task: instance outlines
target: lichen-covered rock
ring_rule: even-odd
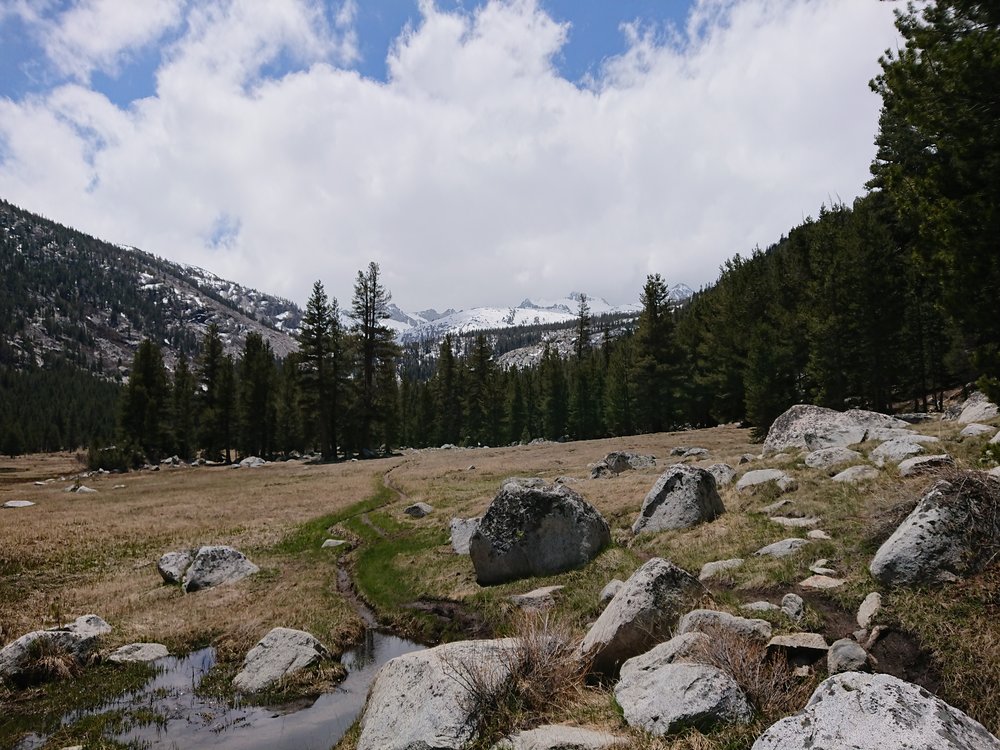
[[[625,452],[615,451],[608,454],[591,469],[591,478],[598,478],[618,475],[624,471],[642,469],[654,467],[656,463],[655,457],[650,455],[644,455],[631,452]]]
[[[805,546],[809,544],[809,540],[798,538],[788,538],[765,546],[757,550],[753,556],[767,556],[780,558],[789,556],[795,553]]]
[[[615,675],[624,661],[644,652],[664,639],[676,624],[680,616],[701,593],[702,588],[692,575],[670,562],[661,558],[653,558],[640,567],[625,583],[587,633],[579,648],[580,657],[591,661],[593,671],[607,675]]]
[[[480,585],[496,584],[527,577],[550,575],[583,566],[608,545],[611,539],[609,526],[601,514],[572,489],[564,485],[548,485],[533,488],[508,481],[495,497],[470,541],[470,554]]]
[[[801,596],[794,593],[788,593],[783,596],[780,609],[791,619],[797,622],[801,620],[805,613],[805,603]]]
[[[747,698],[731,676],[710,665],[673,662],[651,671],[639,671],[625,676],[615,685],[615,697],[628,724],[659,736],[672,734],[691,727],[707,730],[723,725],[736,723],[747,724],[751,721],[753,713]]]
[[[847,672],[830,677],[818,686],[804,709],[797,714],[780,720],[764,732],[754,744],[752,750],[801,750],[807,748],[822,750],[1000,750],[1000,741],[973,719],[921,688],[886,674],[868,674],[857,672]]]
[[[634,534],[688,528],[714,519],[726,510],[719,495],[713,475],[704,469],[680,464],[670,467],[660,476],[645,498],[638,517],[631,527]]]
[[[174,551],[166,553],[160,557],[156,564],[157,570],[165,582],[171,584],[179,584],[183,579],[184,575],[194,558],[196,551],[186,550]]]
[[[797,485],[796,481],[786,473],[777,469],[759,469],[747,472],[737,481],[736,488],[738,492],[752,492],[769,483],[774,483],[782,493],[794,490]]]
[[[304,631],[282,627],[278,627],[271,630],[247,653],[240,671],[233,680],[233,686],[238,690],[248,693],[260,691],[294,674],[315,664],[324,658],[330,658],[331,654],[315,637]]]
[[[694,660],[705,651],[710,644],[710,637],[704,633],[696,631],[692,631],[675,636],[645,652],[629,659],[622,664],[620,672],[621,679],[636,679],[640,673],[654,671],[665,665],[680,661],[690,661]]]
[[[842,464],[858,461],[862,459],[862,454],[844,447],[832,447],[817,450],[810,453],[805,457],[805,464],[811,468],[820,469],[827,469]]]
[[[907,428],[907,423],[889,416],[875,412],[853,409],[846,412],[840,412],[812,405],[800,404],[791,407],[774,421],[769,430],[764,445],[764,454],[769,455],[791,448],[801,448],[811,451],[833,447],[844,447],[864,441],[870,429],[879,428]]]
[[[183,585],[185,592],[189,593],[219,585],[234,583],[258,572],[259,568],[240,552],[232,547],[220,545],[218,546],[204,546],[200,548],[185,575]]]
[[[736,475],[736,470],[731,465],[724,463],[711,464],[706,470],[715,478],[717,487],[722,487],[727,486],[732,483]]]
[[[375,676],[360,724],[361,730],[357,745],[358,750],[461,750],[476,738],[470,719],[469,678],[473,675],[485,685],[498,684],[509,676],[513,653],[518,646],[516,639],[455,642],[397,657],[386,663]]]
[[[939,481],[924,495],[911,513],[879,548],[869,567],[872,576],[885,586],[910,586],[933,581],[948,581],[973,572],[978,550],[974,548],[974,540],[967,523],[967,502],[960,487],[946,481]]]
[[[992,403],[982,392],[976,390],[962,406],[962,410],[957,419],[958,422],[964,424],[984,422],[997,417],[1000,413],[996,404]]]
[[[887,463],[893,463],[897,464],[909,457],[923,453],[925,449],[917,442],[894,439],[882,443],[870,452],[870,459],[878,466],[883,466]]]

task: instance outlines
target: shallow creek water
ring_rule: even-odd
[[[98,711],[149,709],[166,718],[166,725],[148,725],[135,728],[116,738],[154,749],[198,750],[205,748],[224,750],[327,750],[343,736],[360,714],[371,682],[377,670],[391,658],[425,648],[418,643],[368,629],[363,645],[344,653],[341,660],[349,673],[337,689],[314,700],[274,707],[242,706],[234,707],[195,695],[195,689],[215,663],[215,649],[206,648],[182,657],[169,657],[156,662],[159,671],[141,690],[121,697]],[[44,744],[46,738],[35,735],[21,742],[16,750],[34,750]],[[62,723],[73,723],[83,714],[68,714]]]

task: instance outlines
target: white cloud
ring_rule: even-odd
[[[372,258],[380,262],[396,301],[409,309],[515,303],[526,296],[555,296],[577,288],[618,302],[636,299],[646,272],[695,285],[713,280],[724,258],[772,242],[824,202],[860,194],[871,158],[879,101],[867,88],[882,50],[896,42],[890,6],[865,0],[701,0],[682,38],[633,28],[627,53],[608,62],[590,86],[576,86],[560,77],[551,62],[574,31],[552,20],[530,0],[496,1],[473,13],[444,12],[425,1],[420,24],[402,33],[388,56],[389,81],[381,84],[339,67],[357,58],[353,2],[338,4],[331,15],[313,0],[273,0],[265,4],[235,0],[188,8],[185,33],[171,46],[157,75],[157,94],[122,110],[83,86],[65,86],[42,96],[0,106],[0,193],[10,200],[113,241],[127,242],[302,301],[316,277],[346,303],[354,274]],[[282,58],[294,59],[296,72],[274,79],[267,67]]]

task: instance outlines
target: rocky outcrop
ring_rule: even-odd
[[[611,539],[609,526],[601,514],[574,491],[565,485],[548,485],[533,488],[508,481],[495,497],[470,541],[470,554],[480,585],[490,585],[526,577],[550,575],[583,566],[608,545]]]
[[[42,643],[73,658],[79,663],[83,663],[95,649],[101,636],[111,632],[111,626],[97,615],[89,614],[80,617],[67,625],[28,633],[9,643],[0,650],[0,681],[17,680],[25,671],[30,669]]]
[[[271,630],[247,653],[240,671],[233,680],[233,685],[236,689],[247,693],[260,691],[294,674],[315,664],[324,658],[330,658],[330,653],[316,638],[304,631],[280,627]]]
[[[665,638],[702,589],[692,575],[663,558],[654,558],[648,561],[631,576],[611,601],[585,636],[579,648],[580,657],[591,660],[593,671],[608,675],[617,674],[621,664],[630,658],[644,652]]]
[[[450,524],[450,536],[452,548],[455,554],[462,555],[466,555],[470,554],[470,544],[472,536],[478,528],[481,521],[481,517],[467,518],[469,519],[457,518],[452,518]]]
[[[773,454],[791,448],[798,448],[813,451],[825,448],[844,447],[864,441],[871,428],[907,428],[907,423],[886,415],[857,409],[841,412],[812,405],[800,404],[792,407],[777,418],[771,426],[764,444],[764,455]]]
[[[726,510],[717,490],[714,477],[707,470],[685,465],[676,465],[671,467],[660,476],[645,498],[639,516],[631,527],[634,534],[689,528],[714,519]]]
[[[736,723],[749,724],[753,713],[746,696],[730,676],[716,667],[703,664],[673,662],[650,671],[629,672],[615,685],[615,697],[628,724],[659,736],[675,733],[688,728],[709,730],[720,725]]]
[[[509,675],[512,655],[518,646],[516,639],[455,642],[394,658],[381,667],[374,680],[360,725],[361,730],[357,750],[459,750],[475,739],[470,720],[469,682],[471,676],[487,685],[498,684]]]
[[[1000,750],[1000,741],[970,717],[919,687],[889,675],[847,672],[830,677],[819,685],[803,710],[772,725],[754,744],[752,750],[800,750],[804,748],[848,750],[907,750],[921,748],[940,750]]]
[[[233,547],[221,546],[204,546],[200,548],[186,572],[183,585],[185,592],[189,593],[219,585],[234,583],[258,572],[259,568]]]
[[[973,496],[963,496],[963,488],[946,481],[939,481],[921,499],[915,508],[877,551],[869,567],[872,576],[885,586],[912,585],[936,581],[949,581],[974,571],[981,551],[975,535],[976,531],[969,522],[969,511]]]
[[[753,492],[765,485],[773,482],[781,492],[788,492],[794,490],[797,485],[796,481],[785,472],[775,469],[759,469],[746,472],[737,482],[736,486],[737,492]]]
[[[817,450],[806,455],[805,460],[806,465],[812,468],[824,470],[846,463],[856,462],[862,460],[862,454],[844,447],[832,447]]]

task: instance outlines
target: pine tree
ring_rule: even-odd
[[[679,386],[679,369],[681,356],[676,347],[674,324],[666,283],[659,274],[648,275],[641,296],[642,309],[634,342],[635,354],[632,375],[635,395],[633,411],[635,415],[636,425],[641,432],[659,432],[676,425],[681,410],[677,401]]]
[[[129,381],[122,400],[121,427],[125,438],[139,446],[150,461],[157,462],[171,443],[170,432],[170,392],[168,374],[164,364],[160,347],[148,339],[144,339],[136,351],[130,371]]]
[[[346,354],[339,317],[339,311],[336,299],[330,302],[320,281],[315,281],[304,313],[299,336],[300,350],[298,360],[300,371],[299,385],[305,403],[306,413],[310,415],[308,432],[314,437],[324,458],[335,459],[337,455],[338,435],[342,416],[343,388],[346,371]],[[287,419],[290,407],[286,403],[285,414]]]
[[[566,432],[568,416],[568,397],[564,367],[561,357],[546,343],[539,367],[539,373],[541,384],[542,424],[545,437],[553,440],[562,438]]]
[[[174,449],[179,458],[189,461],[193,458],[195,441],[195,396],[196,384],[194,376],[190,371],[186,355],[182,351],[174,371],[173,386],[173,427]]]
[[[268,457],[272,454],[275,427],[274,358],[270,344],[257,332],[252,332],[247,335],[239,365],[240,378],[239,427],[240,436],[239,445],[241,454]]]
[[[359,392],[357,444],[363,448],[370,448],[373,426],[389,417],[380,406],[386,402],[379,397],[377,375],[384,367],[395,368],[399,353],[392,330],[381,322],[390,317],[389,308],[391,294],[382,283],[380,269],[377,263],[371,261],[366,272],[359,271],[355,283],[350,315],[354,321],[352,332],[358,343]]]
[[[580,292],[576,329],[576,334],[574,346],[576,359],[578,362],[583,360],[585,353],[589,351],[590,347],[591,321],[590,308],[586,294]]]
[[[209,460],[219,460],[228,449],[226,429],[226,402],[233,395],[225,392],[228,378],[224,372],[225,366],[224,349],[217,325],[213,323],[208,328],[203,338],[198,368],[200,427],[200,446]]]
[[[460,383],[459,368],[453,352],[453,340],[451,334],[446,334],[439,347],[438,368],[432,382],[435,417],[435,441],[439,444],[450,443],[455,444],[459,443],[463,424],[463,413],[460,392]]]

